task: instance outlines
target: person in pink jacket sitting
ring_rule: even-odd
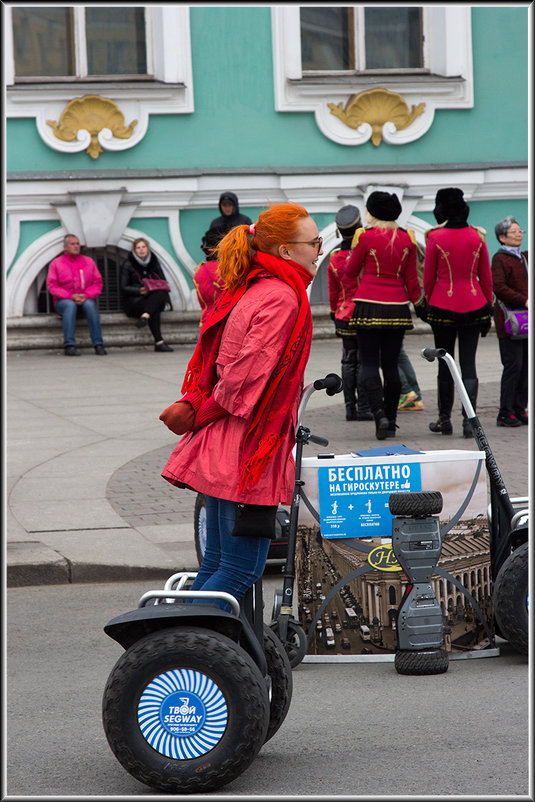
[[[256,224],[236,226],[225,235],[218,247],[219,271],[226,287],[208,315],[182,385],[183,397],[162,411],[160,418],[172,432],[182,436],[161,473],[175,487],[192,489],[206,495],[207,543],[201,566],[191,589],[226,591],[238,599],[262,576],[271,539],[274,535],[278,503],[291,504],[295,466],[292,454],[298,409],[312,339],[312,317],[306,290],[315,273],[322,243],[316,224],[302,206],[282,203],[261,213]]]
[[[81,311],[86,317],[92,342],[96,355],[107,355],[104,347],[98,308],[95,300],[102,290],[102,277],[93,259],[80,254],[80,242],[77,236],[68,233],[64,239],[64,253],[50,263],[47,278],[47,287],[53,298],[55,310],[62,319],[64,340],[63,347],[66,356],[79,356],[80,352],[75,346],[75,329],[77,317]]]

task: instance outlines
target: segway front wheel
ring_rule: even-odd
[[[269,722],[269,700],[266,682],[249,654],[230,638],[210,630],[186,626],[161,630],[143,637],[123,654],[111,672],[103,696],[103,723],[108,743],[119,762],[135,778],[150,787],[168,793],[201,793],[217,789],[241,775],[253,761],[265,740]]]
[[[307,639],[304,631],[295,619],[288,619],[287,634],[283,644],[291,666],[293,668],[300,664],[306,654],[307,648]],[[279,622],[275,620],[270,623],[270,627],[280,640]]]
[[[526,542],[509,555],[501,567],[494,585],[493,604],[496,621],[503,636],[515,650],[524,655],[528,655],[528,543]]]
[[[270,713],[268,729],[265,738],[266,742],[277,732],[287,715],[291,701],[293,688],[292,669],[288,656],[282,643],[268,625],[264,623],[264,649],[268,673],[271,682],[270,703]]]
[[[448,669],[449,665],[449,659],[446,650],[442,649],[437,649],[421,651],[403,650],[398,649],[395,654],[394,661],[395,668],[398,673],[404,675],[428,675],[445,673]]]

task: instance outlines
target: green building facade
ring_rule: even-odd
[[[398,193],[403,209],[399,224],[412,228],[423,245],[426,230],[435,223],[432,213],[437,188],[460,186],[470,207],[470,221],[487,229],[490,255],[498,248],[493,225],[509,213],[528,228],[529,4],[392,6],[174,5],[140,7],[48,6],[3,3],[5,100],[6,230],[4,253],[5,313],[8,319],[47,312],[45,281],[48,263],[61,252],[65,233],[79,235],[85,253],[95,256],[109,290],[101,302],[110,313],[121,309],[117,289],[118,268],[137,236],[147,236],[169,279],[174,310],[198,310],[193,275],[202,257],[201,238],[218,211],[218,198],[225,189],[237,193],[241,211],[253,219],[272,202],[296,202],[308,209],[324,238],[325,256],[339,243],[333,219],[340,206],[353,202],[364,214],[366,196],[377,187]],[[312,303],[326,303],[325,257],[311,290]]]

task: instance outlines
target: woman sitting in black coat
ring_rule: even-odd
[[[172,348],[163,341],[160,328],[160,315],[169,300],[168,291],[159,289],[152,291],[147,290],[143,283],[143,279],[148,278],[166,279],[157,257],[151,252],[147,239],[139,238],[133,242],[132,252],[122,265],[120,280],[124,312],[127,316],[137,318],[136,327],[141,327],[148,325],[154,338],[155,344],[154,350],[158,352],[172,352]]]

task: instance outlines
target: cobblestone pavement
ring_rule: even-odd
[[[161,478],[160,474],[172,450],[168,445],[144,454],[118,469],[107,484],[107,498],[118,514],[132,526],[180,524],[192,523],[196,493],[175,488]],[[486,435],[510,496],[526,496],[528,492],[528,464],[527,427],[508,429],[496,426],[496,400],[499,396],[499,381],[480,384],[477,414]],[[452,436],[435,435],[429,431],[428,424],[436,418],[436,394],[433,389],[421,390],[425,409],[419,412],[399,411],[396,443],[423,450],[478,450],[475,440],[462,438],[460,401],[456,400],[452,417],[454,432]],[[328,406],[305,413],[303,423],[313,431],[329,440],[328,450],[338,454],[348,453],[357,448],[372,448],[378,446],[373,422],[346,422],[343,399],[341,394],[330,400]],[[418,374],[427,368],[435,376],[436,366],[423,362],[423,368],[418,365]],[[325,449],[311,445],[306,447],[306,457]]]

